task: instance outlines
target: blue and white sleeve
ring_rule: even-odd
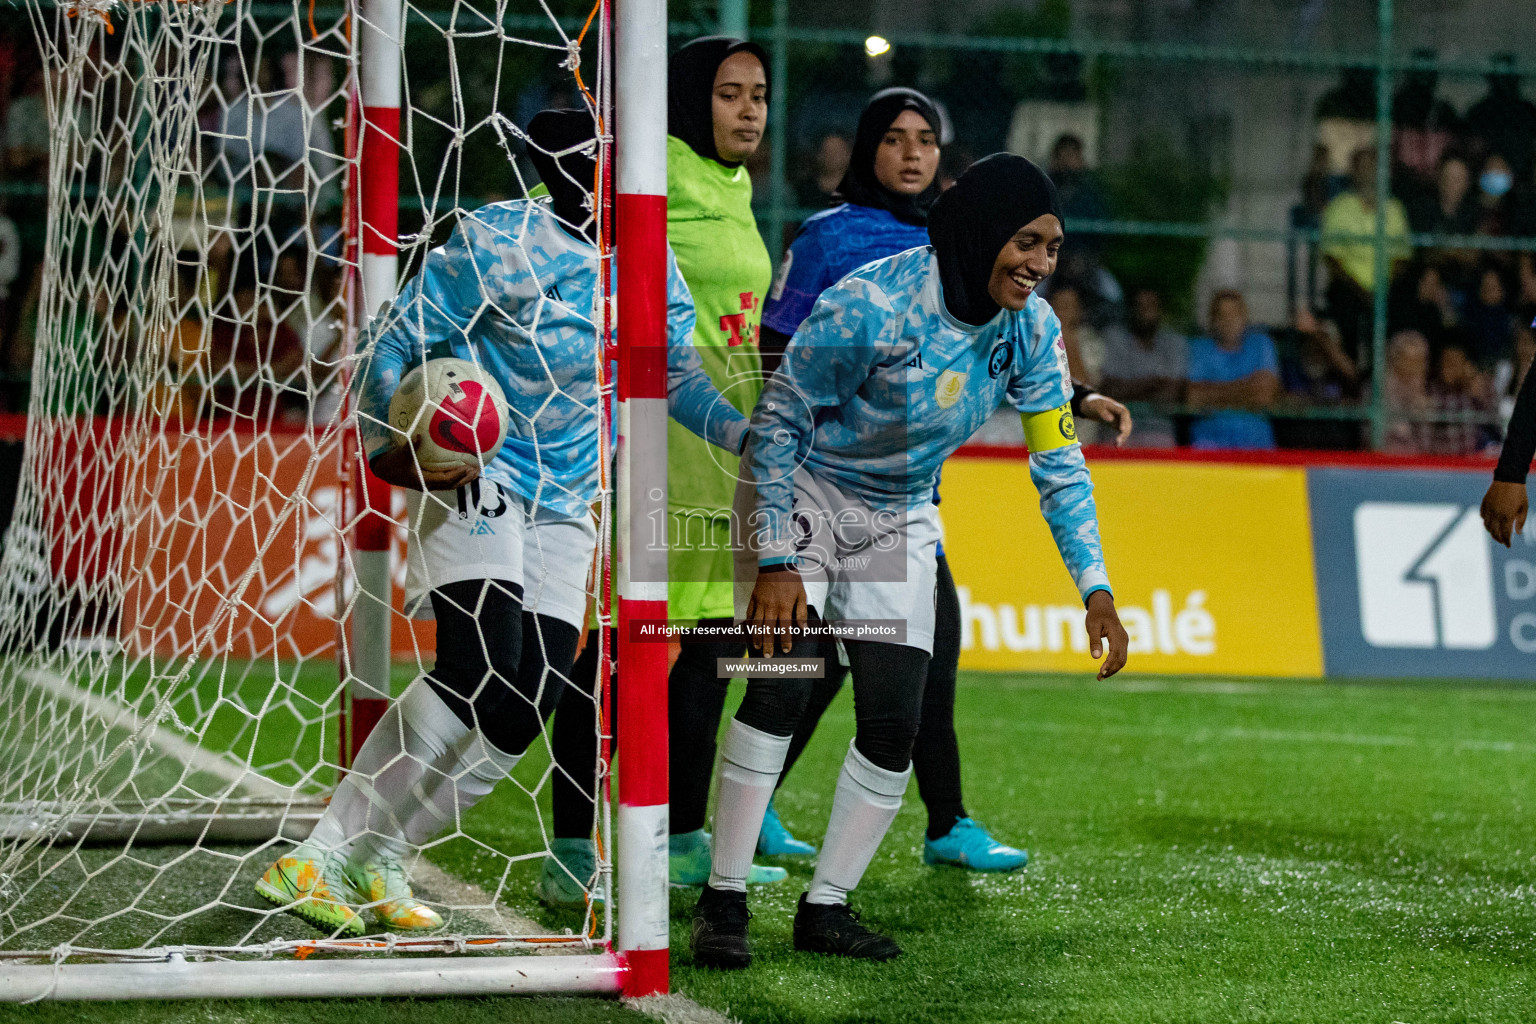
[[[847,403],[869,377],[881,344],[889,344],[901,327],[889,297],[873,283],[851,276],[823,293],[787,348],[779,370],[767,381],[751,418],[750,466],[757,489],[757,521],[749,525],[759,537],[759,562],[763,567],[794,564],[794,541],[790,518],[793,502],[793,473],[811,447],[817,411]]]
[[[741,453],[748,430],[747,419],[722,396],[705,370],[693,342],[696,316],[691,295],[670,250],[668,256],[668,407],[670,415],[694,434],[734,454]]]
[[[390,402],[402,378],[427,358],[428,348],[441,342],[467,338],[472,322],[484,303],[482,269],[477,265],[474,244],[468,235],[470,218],[463,220],[445,245],[429,252],[420,272],[404,286],[394,303],[384,306],[365,330],[359,348],[356,379],[359,432],[370,460],[402,442],[404,436],[387,422]]]
[[[1048,311],[1031,346],[1025,347],[1008,390],[1008,400],[1020,411],[1030,449],[1030,477],[1039,495],[1040,507],[1065,566],[1085,603],[1095,590],[1112,591],[1107,574],[1097,520],[1094,487],[1070,414],[1071,381],[1057,317]]]

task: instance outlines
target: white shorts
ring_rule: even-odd
[[[903,632],[891,641],[932,653],[936,602],[936,552],[940,537],[937,509],[930,500],[909,510],[876,510],[837,484],[818,477],[802,466],[795,471],[793,508],[798,566],[810,606],[826,621],[879,621],[900,623]],[[741,542],[735,550],[735,609],[738,620],[743,619],[758,576],[758,552],[753,529],[743,525]],[[734,505],[737,523],[752,524],[756,498],[755,488],[745,480],[738,483]]]
[[[406,594],[406,612],[416,618],[433,618],[429,592],[451,583],[477,579],[493,579],[517,583],[523,590],[523,608],[582,628],[587,604],[588,580],[597,538],[593,517],[565,518],[543,508],[531,515],[530,502],[494,481],[482,479],[455,491],[407,491],[409,522]]]

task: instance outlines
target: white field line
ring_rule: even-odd
[[[108,698],[87,692],[65,678],[38,668],[23,669],[21,675],[28,682],[55,697],[75,705],[113,729],[119,729],[144,738],[165,753],[200,772],[212,775],[247,790],[253,797],[290,802],[305,796],[296,789],[284,786],[178,735],[173,731],[149,722],[130,708]]]
[[[740,1024],[736,1019],[696,1003],[681,993],[622,999],[623,1005],[664,1024]]]

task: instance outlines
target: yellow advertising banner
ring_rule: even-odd
[[[1107,565],[1120,615],[1130,635],[1129,672],[1146,673],[1321,677],[1323,668],[1305,469],[1190,463],[1101,460],[1091,464]],[[1022,458],[961,458],[946,462],[941,489],[946,552],[959,590],[964,628],[961,668],[1024,671],[1091,672],[1082,604],[1056,550]]]

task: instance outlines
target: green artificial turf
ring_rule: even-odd
[[[789,943],[793,905],[811,875],[809,864],[788,859],[789,883],[752,892],[757,964],[727,975],[689,967],[686,939],[692,893],[673,891],[674,986],[703,1004],[755,1022],[1237,1022],[1382,1022],[1525,1021],[1536,1019],[1536,888],[1536,690],[1435,685],[1336,686],[1307,683],[1132,679],[1101,684],[1059,678],[963,674],[957,708],[969,810],[999,837],[1031,849],[1032,864],[1012,876],[987,876],[921,865],[924,819],[916,787],[853,900],[867,921],[892,933],[907,954],[886,965],[849,963],[797,953]],[[639,1020],[632,1012],[608,1001],[510,999],[419,1002],[124,1004],[3,1010],[0,1019],[176,1021],[418,1021],[426,1012],[509,1022]],[[430,852],[441,867],[493,889],[554,927],[580,927],[575,915],[533,910],[536,857],[510,862],[492,850],[526,854],[542,847],[534,807],[547,810],[544,756],[536,749],[517,770],[523,787],[502,787],[464,821],[477,843],[456,838]],[[842,695],[778,798],[780,811],[795,833],[818,843],[852,724],[849,697]]]
[[[789,938],[793,905],[810,869],[789,859],[789,884],[752,893],[757,959],[752,969],[730,975],[687,967],[685,896],[674,897],[675,984],[703,1002],[755,1022],[1221,1021],[1374,1022],[1528,1021],[1536,1018],[1536,716],[1536,692],[1524,690],[1139,680],[1103,685],[1040,678],[967,675],[956,707],[969,810],[999,837],[1031,849],[1033,862],[1014,876],[987,876],[921,865],[924,817],[914,789],[853,900],[867,921],[891,932],[907,953],[887,966],[841,962],[794,952]],[[818,840],[851,721],[845,694],[777,802],[789,826],[804,838]]]

